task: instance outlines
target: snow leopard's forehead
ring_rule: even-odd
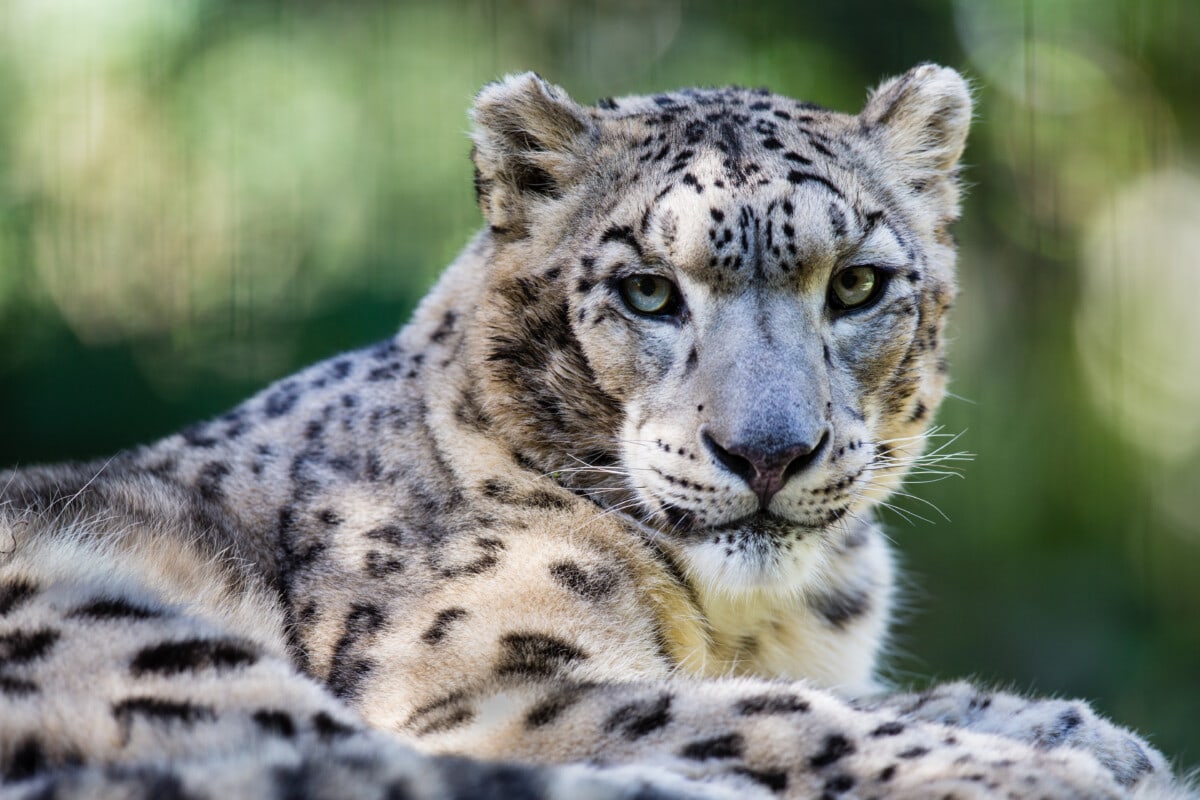
[[[736,291],[752,283],[798,284],[823,280],[837,260],[858,251],[874,262],[902,268],[919,260],[920,236],[901,197],[909,187],[895,187],[859,119],[761,90],[727,89],[691,89],[675,92],[602,101],[595,112],[612,142],[613,168],[603,176],[622,175],[604,200],[606,224],[591,229],[594,244],[616,241],[654,250],[653,256],[670,262],[672,267],[719,290]],[[596,160],[607,161],[602,143]]]

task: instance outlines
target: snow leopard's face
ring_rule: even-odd
[[[730,588],[798,585],[834,533],[892,492],[923,445],[923,434],[944,390],[943,318],[953,296],[953,247],[945,228],[958,214],[954,170],[968,115],[961,80],[936,73],[882,88],[857,118],[769,94],[739,90],[700,91],[615,100],[585,115],[590,138],[582,163],[533,166],[541,197],[506,247],[525,263],[545,246],[538,271],[523,270],[524,299],[493,320],[507,332],[495,337],[500,362],[518,340],[538,359],[516,371],[544,387],[526,405],[550,407],[543,428],[559,431],[532,447],[570,483],[590,488],[603,505],[618,506],[680,552],[687,569],[710,583]],[[575,177],[565,186],[555,182],[555,168]],[[544,235],[548,223],[565,234]]]

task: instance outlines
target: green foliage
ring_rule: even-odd
[[[1086,696],[1187,763],[1200,762],[1200,624],[1200,316],[1192,311],[1198,283],[1197,74],[1200,17],[1189,0],[1137,4],[1114,0],[793,4],[629,0],[423,3],[212,0],[8,0],[0,12],[0,466],[106,454],[211,414],[307,362],[390,334],[479,222],[471,191],[465,111],[478,86],[504,72],[535,69],[583,99],[699,83],[760,85],[842,109],[858,108],[866,86],[926,59],[962,68],[977,85],[978,120],[966,158],[971,192],[959,232],[963,291],[952,328],[953,393],[939,416],[945,431],[964,433],[951,447],[978,454],[959,479],[916,485],[896,505],[933,522],[888,517],[912,578],[897,674],[904,680],[970,674],[1023,689]]]

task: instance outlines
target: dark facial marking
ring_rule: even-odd
[[[626,226],[613,226],[605,231],[600,240],[601,245],[611,241],[621,242],[629,246],[636,252],[639,257],[643,257],[643,251],[640,244],[635,237],[630,227]]]

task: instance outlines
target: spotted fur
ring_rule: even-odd
[[[892,579],[890,552],[870,512],[902,480],[944,391],[943,322],[954,295],[952,223],[958,216],[957,166],[971,113],[967,87],[955,72],[926,64],[879,87],[856,117],[757,90],[688,90],[582,106],[532,74],[485,86],[473,109],[476,188],[487,224],[395,338],[300,371],[222,416],[103,462],[0,474],[0,648],[0,793],[27,796],[799,797],[1184,796],[1158,752],[1076,703],[1025,700],[955,683],[918,696],[876,694],[875,670],[888,625]],[[830,298],[834,280],[864,266],[884,285],[869,304],[847,309]],[[672,287],[660,314],[639,312],[628,297],[629,280]]]

